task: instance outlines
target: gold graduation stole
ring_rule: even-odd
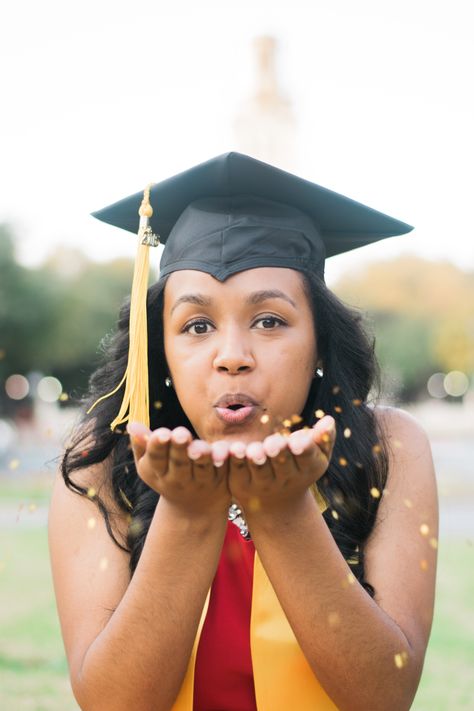
[[[301,711],[337,711],[337,707],[324,690],[316,678],[299,645],[256,551],[255,550],[250,630],[251,653],[256,699],[258,711],[287,711],[292,708]],[[198,645],[208,608],[210,595],[209,591],[205,603],[185,677],[180,691],[171,711],[193,711],[194,672]],[[327,507],[317,496],[321,511]]]

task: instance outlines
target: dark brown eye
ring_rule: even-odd
[[[200,320],[193,321],[189,323],[183,328],[183,332],[190,333],[193,335],[204,335],[209,332],[203,329],[210,323],[202,319]],[[196,326],[196,331],[191,333],[190,329]]]
[[[266,316],[268,317],[263,317],[257,320],[256,323],[260,322],[263,324],[267,323],[266,324],[268,325],[263,325],[263,330],[270,330],[274,327],[275,323],[284,326],[285,322],[278,318],[273,316]]]

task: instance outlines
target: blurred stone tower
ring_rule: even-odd
[[[298,170],[297,141],[296,121],[290,102],[281,92],[278,81],[276,61],[277,47],[277,40],[270,36],[260,36],[253,41],[256,74],[255,93],[244,102],[234,121],[234,133],[238,150],[260,160],[274,164],[283,169],[293,172]]]

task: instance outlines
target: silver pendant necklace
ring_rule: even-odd
[[[237,504],[233,503],[229,508],[228,515],[228,520],[235,524],[239,529],[240,533],[244,539],[248,541],[252,539],[249,531],[241,509]]]

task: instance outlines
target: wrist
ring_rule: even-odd
[[[269,531],[281,531],[282,528],[294,526],[295,522],[299,521],[303,518],[309,516],[313,517],[319,513],[319,507],[313,494],[309,488],[308,490],[295,498],[291,498],[277,504],[268,505],[262,504],[260,507],[252,506],[247,507],[244,511],[245,518],[249,528],[253,531],[258,528],[264,528]]]
[[[167,526],[179,532],[193,533],[201,535],[219,528],[225,528],[227,524],[228,507],[217,508],[214,510],[188,509],[173,502],[161,495],[157,507],[160,519],[165,520]]]

